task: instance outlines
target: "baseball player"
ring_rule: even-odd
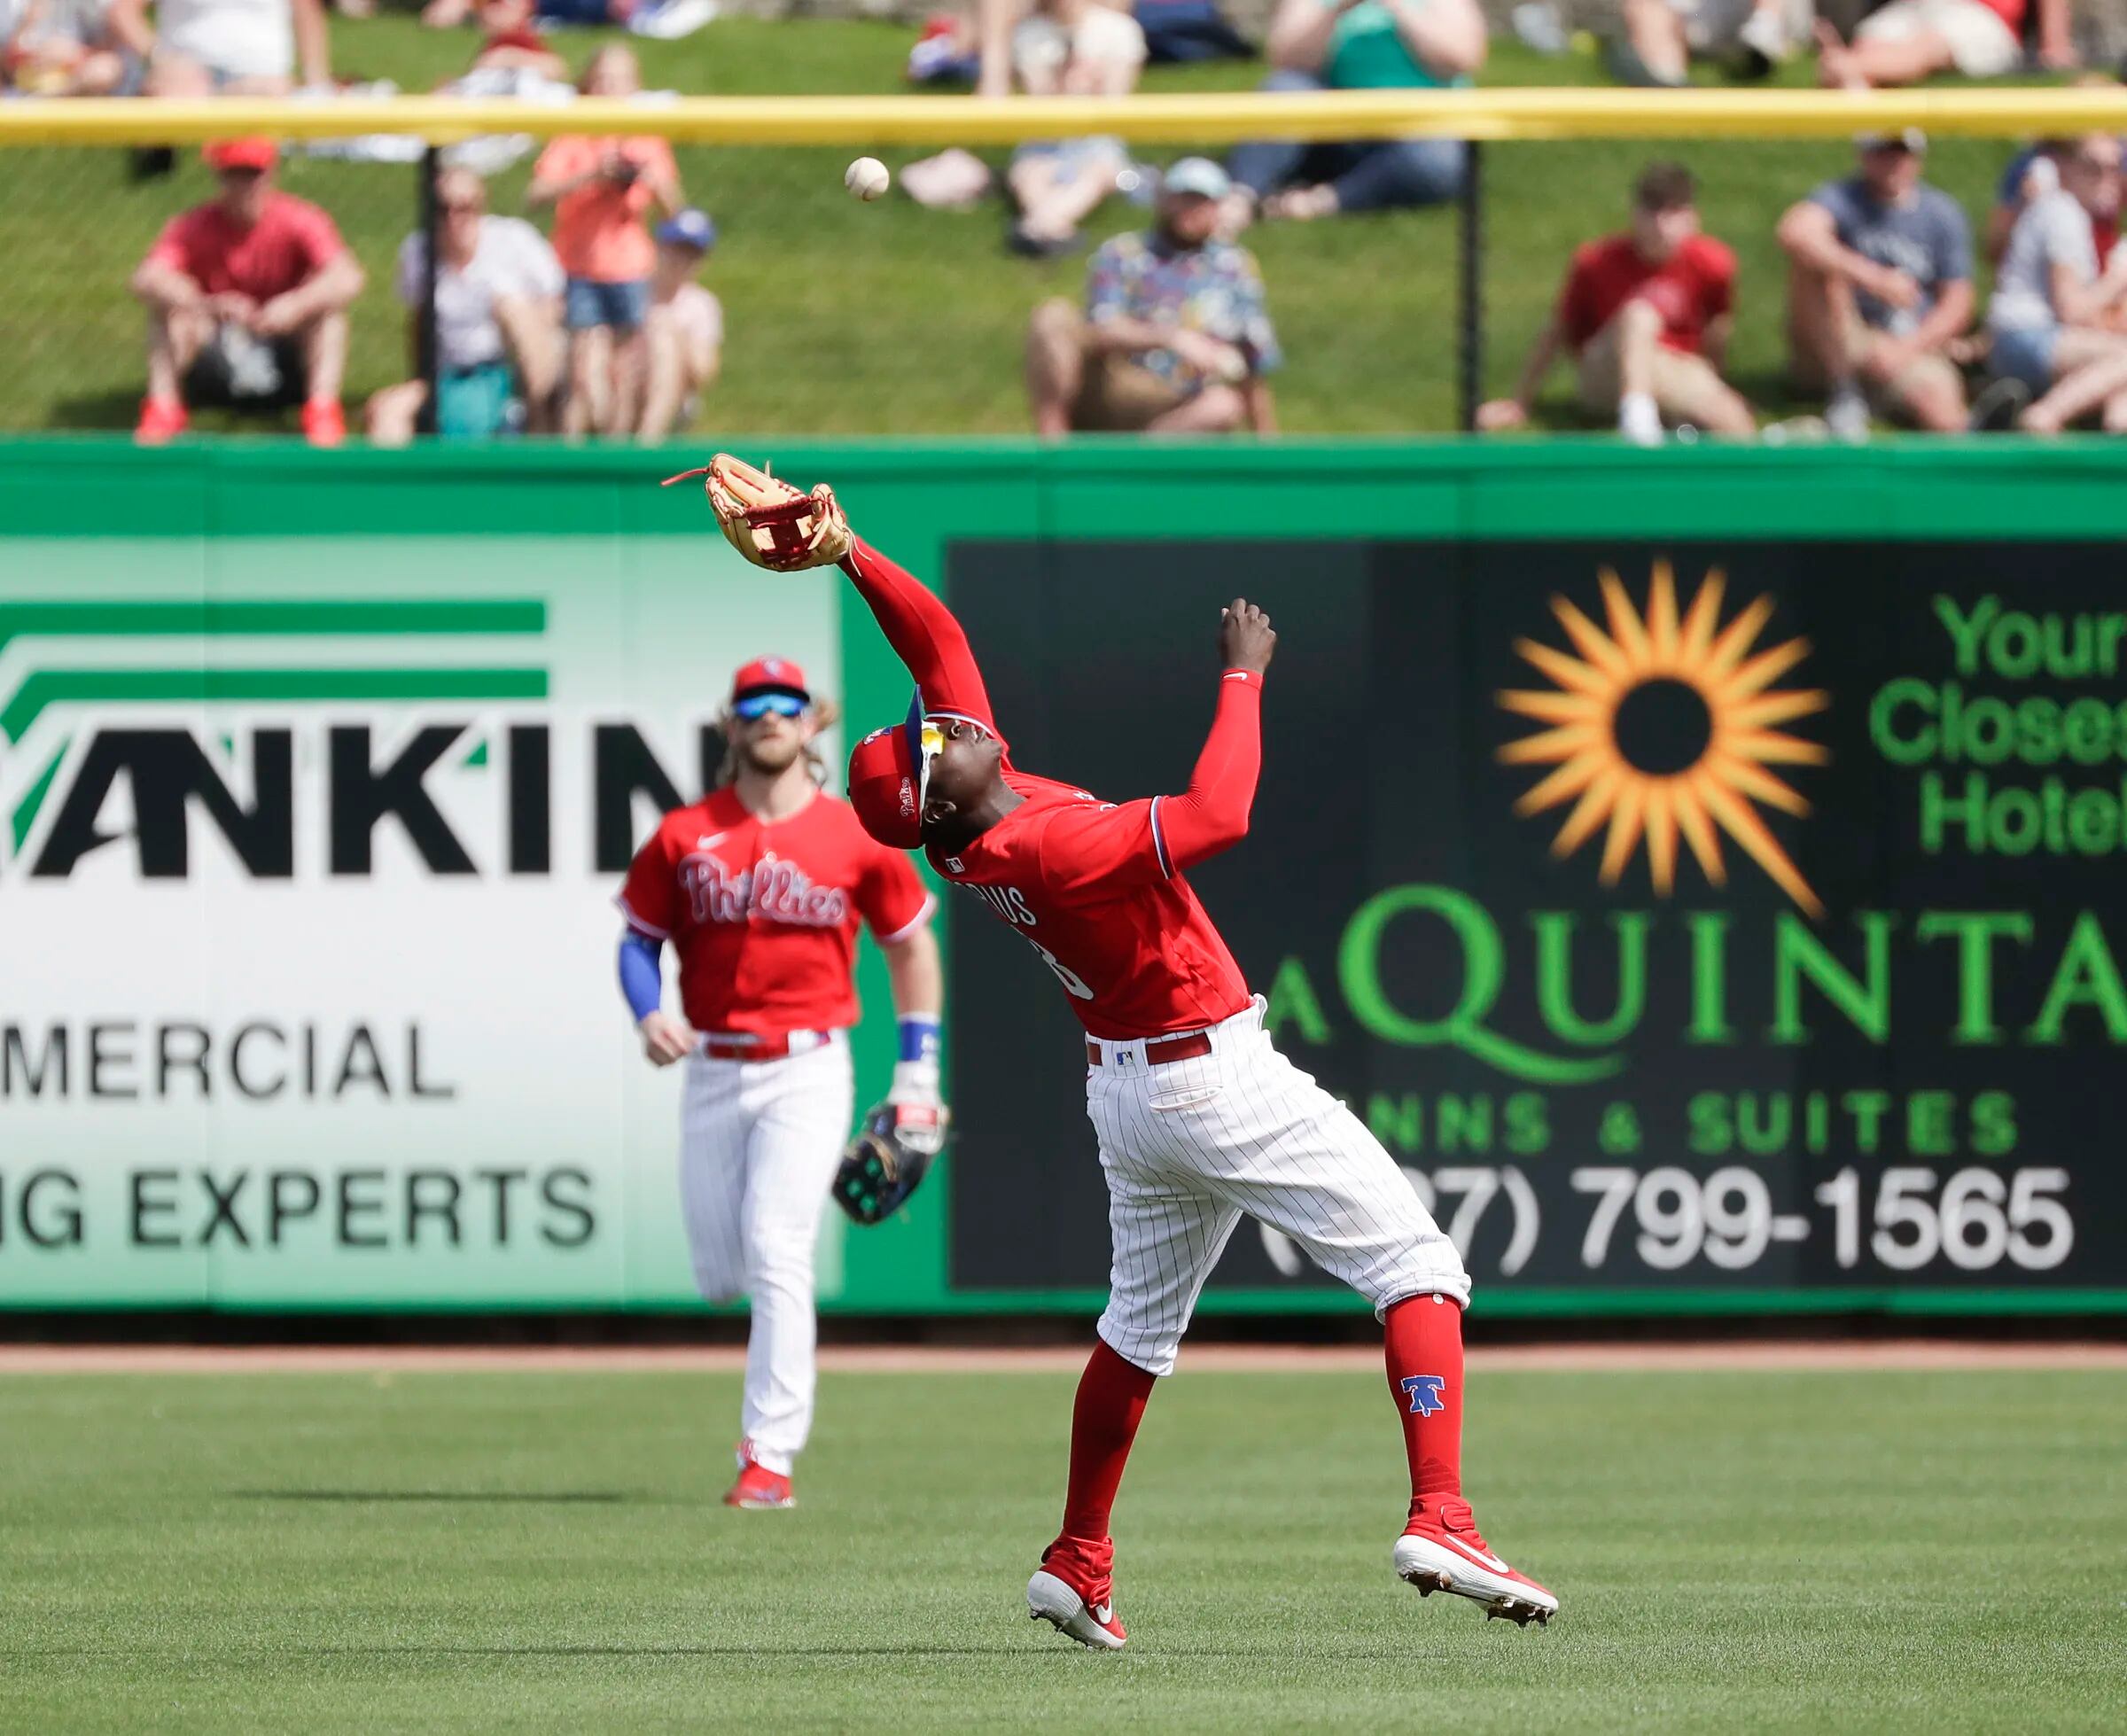
[[[1388,1385],[1402,1424],[1412,1485],[1406,1526],[1392,1549],[1395,1572],[1422,1592],[1452,1592],[1520,1623],[1548,1621],[1558,1600],[1487,1547],[1460,1491],[1463,1362],[1461,1317],[1470,1284],[1459,1256],[1363,1123],[1279,1053],[1264,1030],[1264,1010],[1182,874],[1243,837],[1260,768],[1259,696],[1276,639],[1263,611],[1238,598],[1223,611],[1215,720],[1185,792],[1118,805],[1013,768],[962,628],[937,596],[853,533],[824,485],[808,494],[719,454],[705,487],[726,536],[752,562],[780,571],[837,562],[866,601],[918,687],[906,724],[868,735],[851,753],[848,798],[871,837],[899,850],[923,849],[939,875],[969,889],[1031,945],[1066,993],[1085,1030],[1087,1102],[1110,1195],[1111,1294],[1076,1397],[1064,1522],[1027,1586],[1030,1614],[1090,1647],[1120,1648],[1126,1635],[1113,1609],[1110,1510],[1154,1378],[1169,1373],[1198,1294],[1243,1214],[1282,1232],[1372,1303],[1384,1327]]]
[[[792,1470],[810,1429],[815,1381],[814,1252],[822,1211],[851,1126],[853,1087],[845,1032],[860,1014],[851,974],[860,916],[885,952],[900,1029],[900,1055],[888,1102],[895,1117],[940,1124],[939,1043],[941,982],[936,941],[928,926],[934,902],[907,857],[869,838],[846,805],[825,794],[814,739],[830,719],[794,662],[767,657],[737,671],[724,725],[728,751],[718,787],[699,802],[668,814],[635,859],[618,901],[627,921],[619,948],[620,985],[652,1065],[687,1062],[682,1110],[681,1197],[697,1284],[707,1299],[752,1298],[736,1480],[725,1502],[745,1509],[793,1506]],[[678,955],[682,1017],[662,1010],[661,949],[669,941]]]

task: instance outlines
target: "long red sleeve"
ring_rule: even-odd
[[[869,604],[885,635],[913,676],[926,713],[948,712],[969,718],[997,735],[986,690],[963,629],[944,603],[918,580],[859,538],[839,564]]]
[[[1154,809],[1154,825],[1171,872],[1181,872],[1233,845],[1245,837],[1260,769],[1260,700],[1262,676],[1253,672],[1229,669],[1223,676],[1214,720],[1184,794],[1159,798]]]

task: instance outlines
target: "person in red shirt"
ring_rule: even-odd
[[[314,446],[337,446],[346,436],[340,394],[348,336],[347,308],[364,286],[364,274],[325,211],[273,185],[278,148],[267,137],[245,137],[210,143],[203,153],[221,184],[218,197],[169,221],[133,276],[131,288],[149,312],[148,385],[135,437],[144,443],[160,444],[185,431],[188,401],[273,406],[300,401],[303,432]]]
[[[1830,23],[1820,19],[1814,27],[1819,52],[1819,82],[1827,88],[1858,90],[1912,84],[1952,70],[1967,78],[1995,78],[2016,72],[2023,64],[2022,32],[2034,0],[1889,0],[1859,21],[1850,44]],[[2043,66],[2061,70],[2076,63],[2069,0],[2036,0],[2038,59]]]
[[[906,857],[872,841],[846,805],[823,793],[815,740],[833,712],[811,695],[801,667],[771,657],[738,670],[724,725],[728,751],[717,788],[699,801],[668,814],[635,857],[618,900],[627,922],[619,949],[619,982],[652,1065],[687,1063],[679,1179],[697,1285],[709,1300],[752,1297],[737,1477],[726,1502],[750,1509],[791,1506],[793,1464],[809,1433],[814,1391],[814,1253],[822,1212],[851,1126],[853,1087],[845,1032],[860,1015],[852,976],[859,922],[869,925],[885,954],[900,1031],[900,1055],[888,1102],[909,1132],[941,1130],[939,1046],[941,984],[937,946],[928,924],[935,903]],[[662,1010],[661,949],[677,953],[681,1015]]]
[[[1552,318],[1535,340],[1513,395],[1479,407],[1478,430],[1496,432],[1520,427],[1562,347],[1577,358],[1580,401],[1590,416],[1616,416],[1620,434],[1637,444],[1659,444],[1664,422],[1732,435],[1749,435],[1757,426],[1750,407],[1718,373],[1733,321],[1736,264],[1731,249],[1701,232],[1693,176],[1680,165],[1656,162],[1643,171],[1635,185],[1632,225],[1626,232],[1583,245],[1574,255]]]
[[[864,737],[850,756],[849,799],[872,837],[897,850],[924,850],[931,867],[1024,938],[1064,993],[1085,1030],[1087,1104],[1110,1197],[1112,1291],[1076,1397],[1064,1521],[1026,1588],[1030,1612],[1085,1646],[1113,1650],[1126,1638],[1113,1609],[1110,1511],[1155,1378],[1171,1372],[1198,1293],[1243,1215],[1282,1232],[1373,1304],[1383,1325],[1389,1389],[1402,1424],[1412,1490],[1405,1530],[1392,1549],[1395,1571],[1422,1592],[1450,1591],[1522,1622],[1547,1620],[1558,1600],[1488,1550],[1461,1494],[1462,1313],[1470,1285],[1459,1254],[1365,1124],[1276,1050],[1240,969],[1184,875],[1246,834],[1260,762],[1260,699],[1276,637],[1264,611],[1237,598],[1221,615],[1216,713],[1186,790],[1118,804],[1014,767],[964,632],[940,599],[860,537],[839,562],[917,683],[908,720]]]

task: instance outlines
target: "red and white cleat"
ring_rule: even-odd
[[[1048,1620],[1060,1633],[1090,1648],[1113,1650],[1124,1647],[1126,1632],[1112,1609],[1111,1542],[1092,1546],[1073,1539],[1060,1539],[1044,1551],[1041,1568],[1028,1581],[1027,1594],[1030,1619]]]
[[[736,1454],[740,1475],[724,1499],[724,1504],[734,1507],[760,1510],[793,1508],[796,1505],[791,1476],[769,1470],[754,1460],[750,1441],[741,1443]]]
[[[1427,1500],[1394,1545],[1393,1564],[1399,1576],[1427,1596],[1437,1590],[1471,1599],[1485,1606],[1487,1618],[1504,1617],[1523,1624],[1547,1624],[1558,1608],[1558,1599],[1542,1585],[1515,1570],[1491,1551],[1476,1530],[1469,1505],[1457,1496]]]

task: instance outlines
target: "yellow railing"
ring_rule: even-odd
[[[54,101],[0,104],[0,145],[179,144],[247,132],[309,139],[393,132],[444,144],[482,134],[657,133],[682,143],[733,145],[1001,145],[1030,138],[1114,133],[1139,144],[1223,144],[1254,137],[1325,139],[1437,136],[1476,139],[1835,137],[1915,124],[1937,134],[2007,137],[2127,129],[2127,88],[2014,87],[1866,92],[1702,89],[1675,91],[1568,88],[1356,91],[1283,96],[1242,93],[1141,96],[1120,102],[1066,98],[986,99],[926,96],[692,97],[659,105],[588,100],[560,106],[438,97],[324,101]]]

